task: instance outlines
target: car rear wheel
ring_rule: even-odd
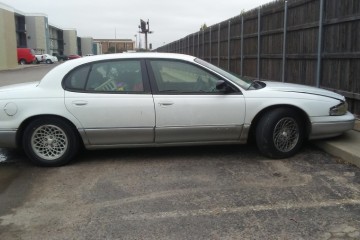
[[[294,110],[289,108],[279,108],[268,112],[264,114],[258,123],[256,130],[256,141],[258,149],[265,155],[271,158],[284,158],[289,157],[295,154],[301,147],[303,143],[305,134],[304,131],[304,125],[300,115]]]
[[[23,147],[25,152],[32,162],[40,166],[61,166],[71,161],[78,151],[79,147],[79,141],[77,135],[71,126],[65,121],[59,118],[51,117],[46,117],[44,118],[40,118],[33,121],[27,126],[24,132],[23,143]]]

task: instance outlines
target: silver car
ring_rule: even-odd
[[[36,164],[46,166],[61,166],[73,159],[81,146],[90,149],[130,147],[190,145],[211,144],[239,144],[246,143],[250,137],[254,138],[260,152],[269,158],[285,158],[293,155],[302,147],[304,140],[333,137],[353,128],[354,116],[347,111],[347,106],[344,96],[322,89],[307,86],[265,81],[248,81],[192,56],[176,54],[144,53],[131,53],[91,56],[66,62],[51,70],[40,82],[13,85],[0,88],[0,104],[3,110],[0,114],[0,147],[22,147],[30,160]]]

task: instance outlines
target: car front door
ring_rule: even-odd
[[[103,61],[79,67],[74,70],[67,75],[64,81],[65,91],[65,103],[67,108],[81,123],[84,131],[89,140],[89,145],[104,145],[108,146],[126,144],[146,144],[154,142],[154,132],[155,120],[154,105],[148,82],[147,77],[143,70],[144,62],[136,60],[129,60]]]
[[[239,141],[244,122],[245,112],[245,103],[244,98],[241,92],[233,86],[233,90],[226,93],[220,90],[216,89],[216,84],[221,77],[208,71],[197,65],[188,62],[154,59],[147,62],[153,87],[156,117],[155,140],[156,143],[186,143],[209,142]]]

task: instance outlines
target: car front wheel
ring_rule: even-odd
[[[40,118],[33,121],[27,126],[24,132],[23,143],[23,147],[25,152],[32,162],[40,166],[59,166],[64,165],[70,161],[77,153],[79,148],[79,143],[77,135],[71,126],[65,121],[61,119],[53,117],[46,117],[44,118]]]
[[[258,123],[256,130],[256,141],[258,149],[266,156],[272,158],[284,158],[289,157],[295,154],[301,147],[303,143],[304,139],[304,124],[302,120],[300,115],[294,110],[289,108],[279,108],[268,112],[264,114]]]
[[[54,63],[50,60],[48,59],[47,58],[46,63],[49,64]]]

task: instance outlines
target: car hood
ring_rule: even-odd
[[[269,91],[290,92],[292,92],[310,94],[329,97],[344,101],[345,99],[342,95],[323,89],[304,85],[288,83],[276,82],[267,81],[263,81],[266,85],[265,89]]]
[[[25,90],[27,89],[36,87],[39,83],[39,81],[35,81],[37,82],[24,83],[14,84],[1,87],[0,88],[0,92],[10,91],[19,90]]]

